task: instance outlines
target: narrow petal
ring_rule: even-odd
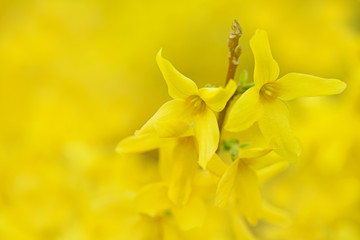
[[[172,165],[172,158],[174,149],[177,144],[177,138],[171,138],[165,140],[167,141],[160,145],[159,152],[159,160],[158,164],[159,172],[161,177],[165,182],[169,182],[171,178],[171,174],[169,171]]]
[[[195,116],[194,125],[194,131],[197,143],[198,143],[199,159],[199,163],[202,168],[205,169],[208,162],[213,156],[218,146],[219,142],[219,129],[216,117],[214,113],[208,107],[204,111]]]
[[[158,148],[163,140],[164,139],[161,139],[157,136],[153,134],[143,134],[145,135],[141,135],[131,136],[126,138],[119,142],[119,143],[116,148],[116,151],[119,153],[143,152],[152,150]]]
[[[191,197],[187,203],[187,204],[182,207],[178,208],[173,208],[173,211],[174,217],[178,225],[182,231],[187,231],[194,228],[202,225],[204,221],[206,213],[206,209],[204,204],[202,200],[199,198],[195,197]]]
[[[249,159],[258,158],[262,157],[266,155],[272,151],[272,149],[264,148],[249,148],[251,149],[246,149],[241,151],[239,154],[239,158],[244,159]]]
[[[224,129],[231,132],[239,132],[248,129],[254,122],[258,120],[262,112],[262,106],[259,95],[259,91],[257,87],[252,87],[243,94],[234,104],[231,108],[228,116],[224,125]]]
[[[219,207],[223,207],[226,205],[230,198],[233,191],[236,178],[238,171],[239,159],[237,159],[230,165],[221,178],[218,184],[216,192],[215,205]]]
[[[157,122],[154,126],[156,130],[157,134],[160,138],[179,137],[186,137],[195,135],[193,129],[189,123],[181,119],[168,119],[170,120],[162,121],[157,121]]]
[[[275,147],[275,151],[281,155],[287,157],[299,157],[301,149],[300,145],[297,139],[293,134],[289,122],[289,116],[288,109],[284,102],[278,99],[277,99],[269,103],[264,104],[263,107],[264,110],[263,115],[258,121],[260,129],[266,140],[273,143]]]
[[[195,175],[198,168],[197,160],[198,156],[196,150],[195,143],[193,137],[179,138],[176,145],[173,149],[171,157],[171,164],[168,169],[170,178],[169,181],[169,189],[168,196],[171,201],[178,206],[184,206],[188,202],[190,195],[192,191],[193,179]]]
[[[255,62],[254,75],[254,80],[256,85],[260,88],[264,83],[271,82],[276,80],[279,74],[279,68],[277,62],[273,59],[270,47],[267,33],[263,30],[257,30],[255,34],[250,41],[250,46],[253,52]]]
[[[236,237],[236,239],[247,240],[257,240],[257,239],[253,234],[249,228],[248,225],[243,218],[243,217],[236,214],[231,214],[232,226],[232,228]]]
[[[278,95],[281,99],[288,100],[300,97],[308,97],[330,95],[339,94],[344,91],[346,87],[346,83],[336,79],[327,79],[309,75],[305,74],[295,73],[289,73],[284,76],[276,81],[279,86],[279,90]]]
[[[261,157],[250,159],[243,159],[243,160],[247,165],[253,169],[257,170],[260,169],[265,168],[272,165],[285,160],[284,159],[284,158],[280,156],[277,153],[273,152]],[[287,161],[288,163],[288,160]]]
[[[136,197],[135,202],[138,211],[142,213],[145,213],[151,216],[157,215],[170,208],[171,205],[169,200],[167,196],[167,191],[168,189],[165,183],[154,183],[156,184],[151,184],[144,187],[139,191]]]
[[[289,166],[289,162],[285,161],[281,161],[272,165],[256,170],[256,172],[260,182],[263,183],[275,176],[284,170]]]
[[[239,162],[238,173],[236,177],[235,183],[236,205],[241,214],[243,214],[251,225],[256,225],[260,217],[261,219],[262,209],[262,199],[260,191],[260,186],[259,181],[255,172],[250,168],[240,161]]]
[[[207,170],[213,174],[219,177],[221,177],[225,172],[227,168],[227,166],[217,154],[214,154],[212,158],[210,160],[207,165]]]
[[[156,113],[148,121],[140,130],[136,132],[136,135],[149,134],[157,134],[161,137],[178,137],[186,133],[189,129],[183,124],[180,126],[173,123],[180,123],[178,122],[187,123],[189,126],[192,119],[192,113],[188,106],[184,101],[180,100],[171,100],[162,105]]]
[[[190,79],[181,74],[169,61],[162,57],[162,50],[160,50],[157,55],[156,59],[159,67],[168,86],[168,89],[169,95],[175,99],[184,99],[189,96],[197,93],[198,89],[195,83]]]
[[[285,211],[269,204],[265,202],[263,204],[263,208],[262,219],[270,223],[275,224],[282,227],[289,227],[292,221],[290,215]]]
[[[201,88],[199,91],[199,95],[212,110],[216,112],[219,112],[223,110],[229,100],[233,95],[237,87],[236,83],[232,80],[230,80],[226,86],[225,88],[220,87],[216,88]]]

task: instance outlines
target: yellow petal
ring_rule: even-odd
[[[251,149],[247,149],[240,151],[240,152],[238,157],[242,159],[250,159],[262,157],[266,155],[272,151],[272,149],[264,148],[249,148]]]
[[[151,184],[144,187],[139,191],[136,197],[135,202],[138,211],[149,215],[152,216],[159,214],[170,208],[171,205],[169,200],[167,196],[167,193],[168,189],[166,184],[164,183],[154,183],[156,184]]]
[[[256,170],[264,168],[277,163],[281,161],[284,161],[284,158],[278,155],[278,154],[274,152],[257,158],[249,159],[243,159],[244,162],[251,168]]]
[[[197,93],[198,89],[195,83],[190,79],[181,74],[169,61],[162,57],[162,50],[160,50],[157,55],[156,59],[159,67],[168,86],[168,89],[169,95],[175,99],[184,99],[189,96]]]
[[[250,230],[248,226],[245,222],[242,216],[240,216],[236,214],[231,214],[231,220],[232,218],[231,224],[232,222],[232,228],[236,237],[236,239],[247,240],[255,240],[257,239]]]
[[[233,95],[237,87],[236,83],[232,80],[230,80],[226,86],[225,88],[220,87],[216,88],[201,88],[199,91],[199,95],[205,102],[213,111],[218,112],[222,111],[226,105],[228,101]]]
[[[146,240],[153,240],[151,239],[158,240],[182,240],[181,238],[182,234],[180,233],[179,228],[176,224],[172,219],[163,219],[161,220],[155,221],[157,224],[157,235],[153,237],[153,236],[146,235],[144,238],[139,238],[132,236],[127,239]],[[143,229],[139,229],[139,232],[145,231]]]
[[[169,182],[171,178],[171,174],[169,171],[172,165],[172,158],[175,146],[177,145],[177,138],[169,138],[171,139],[166,139],[167,141],[162,144],[159,149],[159,164],[158,166],[161,178],[166,182]]]
[[[159,109],[148,121],[140,130],[136,132],[136,135],[149,134],[160,134],[160,136],[172,137],[177,137],[185,133],[188,129],[182,123],[180,127],[173,123],[181,121],[181,122],[190,124],[192,120],[192,113],[188,106],[183,100],[171,100],[162,105]]]
[[[194,133],[193,129],[189,123],[183,120],[179,119],[169,119],[171,120],[162,121],[158,121],[154,123],[154,127],[156,130],[157,135],[161,138],[178,137],[185,137],[194,135]]]
[[[217,154],[214,154],[213,156],[208,163],[206,168],[207,168],[208,171],[217,176],[220,177],[224,174],[227,168],[227,166]]]
[[[226,205],[230,198],[233,191],[236,178],[238,171],[239,159],[237,159],[230,165],[221,178],[218,184],[216,192],[215,205],[219,207],[223,207]]]
[[[181,138],[177,140],[177,143],[173,150],[171,157],[171,164],[168,170],[170,178],[169,181],[169,189],[168,196],[171,201],[178,206],[182,206],[186,204],[189,199],[192,189],[193,179],[198,168],[197,159],[198,156],[196,151],[195,144],[193,137],[188,137],[186,138]]]
[[[283,210],[273,206],[265,202],[264,201],[263,206],[262,219],[270,223],[275,224],[282,227],[289,227],[292,221],[290,216],[287,212]]]
[[[205,205],[204,204],[202,200],[196,197],[191,197],[187,203],[187,204],[182,207],[177,208],[173,208],[173,211],[174,217],[178,225],[182,231],[187,231],[194,228],[202,225],[204,221],[206,213]]]
[[[259,95],[259,91],[257,87],[252,87],[243,94],[234,104],[231,108],[228,116],[224,125],[224,129],[231,132],[239,132],[248,129],[254,122],[258,120],[262,112],[262,106]]]
[[[255,62],[254,75],[254,81],[256,85],[260,88],[264,83],[271,82],[276,80],[279,74],[279,68],[277,62],[273,59],[269,43],[268,37],[266,31],[262,30],[257,30],[255,34],[250,41],[250,46],[253,52]]]
[[[153,134],[143,134],[145,135],[141,135],[131,136],[126,138],[119,142],[117,146],[116,151],[119,153],[140,152],[150,151],[159,147],[163,140],[161,139],[157,136]]]
[[[241,214],[243,214],[251,225],[256,225],[259,219],[262,215],[262,197],[261,197],[259,181],[255,172],[250,168],[240,161],[239,160],[238,173],[235,180],[235,185],[236,205]]]
[[[284,76],[275,82],[278,82],[279,88],[278,96],[284,100],[288,100],[300,97],[308,97],[330,95],[339,94],[344,91],[346,87],[346,83],[336,79],[327,79],[309,75],[297,73],[289,73]]]
[[[214,113],[210,109],[206,107],[204,111],[200,113],[195,116],[194,125],[194,131],[196,139],[198,145],[199,157],[199,163],[202,168],[205,169],[208,162],[213,156],[218,146],[219,140],[219,129],[216,117]]]
[[[289,122],[289,116],[288,109],[284,102],[276,98],[274,101],[267,103],[263,105],[263,115],[258,121],[260,129],[266,140],[273,142],[275,148],[274,150],[281,155],[287,157],[299,157],[301,149],[300,145],[297,139],[293,134]]]
[[[260,169],[256,170],[256,172],[260,182],[263,183],[275,176],[284,170],[289,166],[289,162],[285,161],[281,161],[281,162],[276,163]]]

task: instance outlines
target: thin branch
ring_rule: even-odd
[[[226,86],[230,79],[234,79],[237,67],[239,63],[239,58],[241,54],[241,49],[239,44],[239,40],[242,34],[242,30],[238,21],[235,19],[233,24],[232,27],[232,31],[229,36],[228,40],[229,58],[229,63],[228,70],[225,82],[225,86]],[[226,113],[227,109],[228,109],[229,103],[234,96],[236,94],[234,94],[227,104],[223,111],[219,114],[218,122],[220,131],[221,131]]]

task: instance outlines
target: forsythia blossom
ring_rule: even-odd
[[[201,167],[205,168],[207,163],[211,158],[217,149],[219,141],[219,129],[216,117],[213,111],[220,112],[225,106],[227,102],[234,93],[236,89],[236,83],[231,80],[225,88],[219,87],[203,88],[199,89],[194,82],[177,71],[170,62],[162,57],[161,49],[157,56],[157,62],[168,86],[169,95],[175,99],[164,104],[155,114],[136,134],[139,136],[149,134],[155,134],[161,138],[178,137],[189,134],[189,128],[193,129],[194,134],[198,145],[199,159],[199,163]]]
[[[244,215],[245,215],[249,222],[254,225],[261,216],[262,206],[262,202],[260,190],[260,183],[256,174],[251,165],[255,165],[257,159],[269,153],[272,149],[256,149],[254,148],[240,153],[239,157],[234,160],[220,179],[217,189],[215,204],[221,207],[225,206],[225,205],[230,198],[232,194],[234,195],[233,200],[238,211]]]
[[[250,42],[255,60],[254,79],[255,85],[247,90],[232,104],[227,103],[233,96],[239,95],[238,86],[234,80],[230,80],[225,87],[198,88],[194,82],[177,71],[170,62],[162,57],[160,49],[156,59],[168,87],[168,91],[173,100],[166,102],[144,126],[133,135],[122,140],[117,147],[119,153],[133,153],[159,149],[158,167],[160,176],[157,182],[149,183],[139,190],[135,200],[138,213],[156,224],[162,224],[164,232],[168,222],[176,225],[182,232],[201,226],[205,218],[206,211],[209,205],[220,207],[221,211],[230,211],[229,214],[236,216],[234,221],[238,223],[247,239],[254,239],[237,217],[245,217],[252,226],[260,219],[275,221],[282,218],[282,213],[275,208],[263,202],[261,191],[261,183],[285,168],[291,158],[300,154],[300,145],[290,129],[288,108],[283,101],[300,97],[339,94],[345,89],[346,84],[337,79],[325,79],[304,74],[290,73],[278,79],[279,68],[272,56],[266,32],[259,29]],[[239,132],[250,128],[257,121],[261,132],[267,143],[266,147],[252,147],[246,146],[240,149],[237,139],[229,141],[230,146],[223,148],[225,152],[216,152],[219,147],[221,134],[215,112],[226,112],[224,129],[231,132]],[[211,178],[215,179],[216,187],[206,188],[202,182],[204,178],[208,180]]]
[[[300,153],[300,147],[298,142],[292,133],[289,123],[289,115],[287,107],[283,100],[289,100],[300,97],[316,96],[338,94],[342,92],[346,86],[345,82],[335,79],[325,79],[304,74],[294,73],[290,73],[278,79],[279,69],[277,62],[272,57],[267,35],[265,31],[261,30],[257,30],[254,37],[251,39],[250,44],[254,55],[255,61],[254,78],[255,86],[246,91],[234,104],[229,114],[227,123],[225,125],[225,129],[229,131],[236,132],[242,131],[250,127],[253,123],[257,121],[262,133],[267,140],[273,142],[277,151],[286,156],[298,156]]]

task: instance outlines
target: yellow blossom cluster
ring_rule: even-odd
[[[1,0],[0,8],[0,239],[11,240],[231,240],[360,240],[360,26],[360,2],[356,0],[317,0],[309,1],[263,0],[185,1],[71,0]],[[240,39],[241,51],[237,71],[231,80],[225,78],[228,54],[226,44],[229,25],[237,18],[244,30]]]
[[[117,151],[121,154],[161,149],[157,160],[161,180],[144,186],[135,197],[136,209],[143,217],[157,225],[159,235],[165,235],[172,228],[179,229],[177,235],[181,236],[181,231],[187,231],[203,225],[208,205],[213,205],[224,208],[230,218],[238,218],[245,217],[251,225],[256,225],[259,219],[271,220],[285,217],[271,206],[263,205],[260,188],[260,180],[265,172],[268,177],[277,173],[287,162],[292,161],[300,155],[300,144],[290,129],[288,108],[283,101],[301,97],[306,97],[339,94],[345,89],[346,83],[336,79],[326,79],[298,73],[290,73],[278,79],[279,69],[277,62],[273,59],[267,34],[264,30],[257,30],[250,43],[255,58],[254,79],[254,86],[250,87],[242,93],[243,85],[230,79],[225,87],[206,87],[199,89],[193,81],[183,75],[167,60],[163,58],[161,49],[157,56],[157,62],[168,86],[169,95],[175,99],[164,104],[146,124],[132,136],[124,139],[118,144]],[[230,111],[225,117],[224,131],[239,132],[249,129],[256,121],[266,144],[260,147],[246,146],[242,148],[237,145],[243,139],[234,139],[229,147],[236,152],[232,154],[232,160],[223,159],[216,152],[219,147],[222,130],[217,121],[215,112]],[[216,194],[206,192],[208,196],[215,195],[215,201],[210,197],[206,198],[196,191],[197,175],[206,175],[204,180],[216,185]],[[225,108],[232,96],[236,98],[229,108]],[[274,150],[279,156],[272,158],[267,155]],[[243,234],[251,235],[246,229]]]

